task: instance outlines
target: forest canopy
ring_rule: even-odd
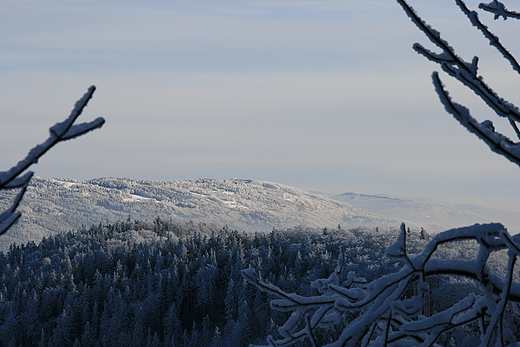
[[[241,270],[254,268],[262,279],[287,291],[309,296],[318,294],[312,283],[330,275],[336,267],[341,248],[348,269],[370,281],[398,270],[403,261],[385,257],[385,249],[393,243],[399,234],[399,230],[325,228],[321,229],[300,227],[267,233],[247,234],[225,228],[186,222],[165,221],[158,218],[152,222],[127,220],[112,224],[103,224],[46,238],[40,244],[32,243],[13,247],[5,254],[0,252],[0,334],[3,346],[246,346],[250,343],[264,343],[267,334],[276,334],[288,315],[268,308],[272,297],[244,281]],[[445,276],[432,282],[431,311],[440,310],[476,288],[474,283]],[[467,258],[476,245],[465,243],[464,247],[446,246],[439,250],[438,257]],[[411,253],[419,252],[430,237],[425,231],[408,230],[408,245]],[[322,330],[318,337],[323,344],[333,341],[341,332],[338,326]],[[445,336],[446,345],[462,336],[471,337],[466,331],[455,330]],[[511,315],[508,319],[518,319]]]

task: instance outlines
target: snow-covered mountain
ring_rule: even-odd
[[[279,184],[256,180],[236,179],[200,179],[173,181],[150,181],[122,178],[103,178],[88,180],[34,178],[31,183],[18,210],[24,214],[16,225],[0,238],[0,250],[5,250],[13,241],[19,244],[31,240],[39,241],[42,237],[58,232],[65,231],[95,224],[130,219],[152,220],[156,218],[192,221],[196,223],[214,224],[220,227],[226,226],[242,231],[270,231],[274,228],[281,229],[302,225],[310,227],[337,227],[339,223],[344,228],[361,226],[398,227],[403,219],[383,217],[347,203],[338,201],[299,189]],[[13,191],[11,196],[7,195],[0,202],[0,207],[7,206],[14,195]]]
[[[386,196],[387,195],[373,195],[357,193],[345,193],[334,196],[330,198],[340,201],[348,203],[376,214],[383,215],[389,217],[397,217],[408,220],[420,225],[429,231],[435,232],[457,227],[466,226],[478,223],[482,223],[499,222],[505,225],[512,234],[520,232],[519,228],[520,224],[520,213],[516,213],[486,208],[475,205],[452,205],[430,200],[417,200]]]

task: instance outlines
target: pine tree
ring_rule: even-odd
[[[97,335],[94,327],[91,325],[89,321],[88,320],[83,328],[83,332],[81,336],[80,343],[81,347],[95,347],[96,345],[97,339]]]
[[[136,312],[135,317],[134,326],[132,334],[132,340],[134,345],[143,345],[146,341],[146,333],[144,319],[144,311],[142,307],[139,307]]]
[[[234,320],[237,316],[238,312],[237,299],[236,295],[235,286],[233,279],[229,279],[225,300],[225,316],[226,322],[228,322]]]
[[[213,335],[213,329],[211,321],[209,315],[206,315],[203,319],[202,323],[201,340],[203,346],[210,346]]]
[[[72,345],[76,337],[74,335],[74,324],[73,317],[70,306],[67,306],[58,318],[56,327],[53,331],[51,342],[52,346],[67,346]]]
[[[174,336],[180,337],[182,332],[181,327],[181,322],[179,318],[179,312],[174,301],[170,306],[165,317],[163,321],[164,329],[164,333],[167,338],[173,340]]]
[[[217,327],[215,327],[213,334],[213,336],[211,342],[211,347],[223,347],[223,343],[221,333],[219,328]]]

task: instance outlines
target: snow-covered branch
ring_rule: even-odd
[[[290,313],[289,319],[279,328],[280,338],[267,337],[268,346],[288,346],[305,339],[309,340],[313,346],[317,346],[315,337],[331,326],[338,326],[343,330],[337,340],[325,346],[331,347],[349,346],[435,346],[442,335],[456,328],[471,330],[479,329],[480,346],[513,346],[505,314],[520,302],[520,283],[514,281],[515,262],[519,252],[520,243],[517,237],[511,237],[501,224],[493,223],[448,230],[433,237],[418,254],[410,256],[406,244],[407,232],[402,224],[400,235],[394,245],[387,249],[387,256],[402,259],[402,268],[397,272],[385,275],[369,283],[349,270],[344,253],[340,253],[335,271],[326,279],[317,280],[312,283],[319,295],[307,297],[286,292],[275,286],[260,280],[253,269],[243,270],[243,277],[261,290],[272,295],[271,309]],[[455,276],[451,281],[466,281],[472,284],[473,291],[455,303],[448,305],[436,301],[432,292],[446,280],[447,276]],[[445,259],[436,255],[441,245],[463,243],[471,240],[478,244],[473,259]],[[507,250],[508,262],[505,276],[500,276],[489,264],[490,254]]]
[[[510,124],[516,135],[520,140],[520,130],[518,126],[520,122],[520,108],[499,96],[489,85],[484,82],[484,78],[478,74],[478,66],[479,58],[475,55],[470,62],[464,60],[455,53],[455,49],[445,40],[441,36],[440,32],[428,25],[405,0],[397,0],[405,12],[412,21],[440,51],[440,53],[434,52],[417,43],[413,45],[414,50],[428,59],[438,64],[449,75],[471,90],[479,97],[499,116],[508,119]],[[489,148],[520,166],[520,146],[518,142],[514,142],[494,129],[490,120],[479,123],[469,115],[469,110],[462,106],[452,102],[441,83],[437,73],[434,73],[434,84],[441,101],[449,112],[467,129],[488,144]],[[477,13],[470,10],[462,0],[455,0],[456,4],[469,20],[511,65],[514,71],[520,74],[520,65],[512,54],[503,46],[498,37],[489,30],[487,26],[482,23]],[[495,18],[513,16],[514,12],[507,11],[502,3],[495,1],[489,4],[480,4],[480,8],[495,13]]]
[[[443,85],[437,72],[434,72],[432,76],[433,82],[438,95],[447,112],[453,115],[456,120],[470,132],[473,133],[487,144],[491,150],[505,157],[515,164],[520,165],[520,143],[514,142],[504,135],[496,131],[493,124],[490,120],[479,122],[470,115],[470,111],[465,107],[459,104],[453,102]]]
[[[456,3],[464,14],[465,14],[470,21],[484,36],[489,42],[493,46],[502,54],[505,59],[509,61],[513,69],[518,73],[520,73],[520,66],[515,57],[499,42],[499,37],[495,35],[489,30],[487,26],[482,23],[479,18],[477,12],[473,11],[470,11],[463,1],[459,0],[456,0]],[[496,8],[502,8],[499,12],[502,14],[505,10],[505,6],[496,0],[495,3],[499,4]],[[484,9],[485,4],[480,4],[479,8]],[[495,19],[499,18],[495,16]]]
[[[4,190],[17,188],[21,188],[13,203],[7,210],[0,214],[0,235],[6,232],[18,219],[22,215],[16,210],[26,190],[33,173],[34,172],[24,172],[49,150],[58,143],[81,136],[86,133],[101,127],[106,121],[100,117],[93,121],[79,124],[74,124],[77,119],[87,105],[95,90],[95,86],[91,86],[82,98],[77,101],[69,117],[62,122],[56,124],[49,129],[50,135],[47,140],[31,149],[25,158],[8,170],[0,173],[0,190]]]
[[[511,11],[507,10],[504,4],[499,1],[495,0],[494,1],[488,4],[484,4],[484,3],[479,4],[479,8],[485,11],[491,12],[495,15],[495,19],[497,19],[501,17],[505,20],[508,18],[520,19],[520,14],[519,12]]]

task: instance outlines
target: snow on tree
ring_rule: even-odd
[[[278,336],[267,336],[267,346],[287,346],[302,343],[303,339],[313,346],[341,347],[346,346],[460,346],[464,345],[487,346],[520,346],[514,339],[520,338],[518,319],[520,315],[520,287],[518,272],[515,268],[517,258],[520,254],[520,235],[511,236],[502,224],[494,223],[448,230],[433,237],[420,252],[413,252],[407,242],[408,232],[403,223],[398,239],[386,252],[387,256],[401,261],[400,271],[381,276],[371,282],[351,271],[347,255],[341,252],[335,269],[329,277],[311,282],[317,294],[305,296],[283,290],[279,287],[263,280],[254,268],[243,270],[243,277],[262,291],[272,295],[271,309],[288,314],[285,323],[278,328]],[[442,70],[478,95],[498,116],[506,118],[519,139],[520,109],[494,92],[478,73],[478,56],[468,62],[463,60],[437,30],[428,25],[404,0],[397,0],[412,21],[441,52],[434,52],[417,43],[412,47],[420,54],[440,65]],[[436,71],[433,75],[433,83],[443,105],[465,128],[482,140],[494,151],[520,166],[520,144],[496,131],[491,121],[478,122],[467,108],[452,101]],[[516,72],[520,74],[520,66],[514,57],[480,19],[476,12],[470,10],[462,0],[455,0],[456,4],[469,20],[511,65]],[[464,248],[470,240],[477,245],[471,259],[445,257],[438,251],[444,244],[459,244]],[[496,0],[488,4],[480,4],[479,9],[495,14],[495,18],[520,18],[520,13],[510,11],[500,2]],[[450,296],[460,298],[453,302],[435,302],[439,286],[444,282],[453,282],[456,289]],[[503,261],[501,271],[491,262],[497,256]],[[322,335],[337,336],[331,341],[323,340]],[[330,334],[331,329],[339,330],[340,334]]]
[[[479,330],[480,346],[514,346],[514,335],[504,316],[514,309],[520,315],[520,283],[513,281],[516,258],[520,253],[520,234],[512,238],[501,224],[495,223],[448,230],[433,237],[421,252],[412,256],[408,252],[406,227],[402,224],[400,235],[395,243],[387,249],[387,256],[402,260],[402,268],[397,272],[383,276],[370,282],[350,271],[345,253],[341,252],[336,268],[328,278],[314,281],[312,285],[319,294],[314,296],[303,296],[285,291],[274,285],[259,280],[255,270],[249,269],[242,271],[246,280],[275,297],[271,302],[271,309],[290,313],[289,319],[278,330],[281,337],[277,339],[272,336],[267,337],[268,346],[287,346],[308,338],[312,346],[319,346],[318,339],[320,332],[334,325],[345,325],[337,341],[325,345],[330,347],[349,346],[436,346],[441,334],[460,326]],[[468,279],[477,284],[479,294],[471,293],[453,305],[432,311],[429,307],[431,286],[435,284],[431,278],[447,275]],[[472,239],[479,245],[473,259],[447,259],[435,256],[439,247],[447,243],[464,242]],[[500,277],[488,264],[492,253],[507,250],[508,262],[506,276]],[[354,318],[345,323],[345,318],[349,315]],[[466,336],[471,337],[471,331]]]
[[[76,138],[91,131],[101,127],[106,122],[101,116],[93,121],[79,124],[74,124],[76,120],[80,115],[95,91],[95,86],[91,86],[81,99],[77,101],[69,117],[62,122],[56,124],[49,129],[50,135],[47,140],[31,149],[25,158],[7,171],[0,172],[0,190],[20,189],[20,191],[9,208],[0,214],[0,235],[6,232],[20,217],[21,213],[16,211],[27,189],[30,180],[34,173],[30,171],[25,172],[30,166],[34,164],[50,149],[57,144],[64,141]]]

